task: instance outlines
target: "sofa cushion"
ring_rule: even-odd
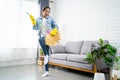
[[[66,65],[67,63],[66,64],[67,61],[66,60],[58,59],[50,58],[49,61],[50,62],[59,64]]]
[[[88,65],[88,62],[84,60],[86,57],[86,55],[81,55],[73,54],[69,54],[67,57],[67,61],[72,61],[82,63],[87,63]]]
[[[57,45],[52,47],[51,46],[52,53],[65,53],[65,50],[63,46],[61,45]]]
[[[70,41],[66,43],[65,47],[65,51],[68,53],[70,53],[79,54],[83,43],[83,41]]]
[[[57,59],[66,60],[66,59],[68,55],[68,54],[61,53],[57,53],[55,54],[51,54],[50,57],[51,58]]]
[[[98,41],[84,41],[80,54],[86,55],[86,53],[91,52],[92,48],[92,45],[98,43]]]

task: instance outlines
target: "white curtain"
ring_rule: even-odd
[[[1,0],[0,3],[0,48],[36,48],[37,46],[38,41],[37,32],[32,29],[32,25],[28,15],[25,13],[28,12],[34,15],[35,17],[35,18],[39,16],[39,5],[37,1],[35,0]]]
[[[38,0],[1,0],[0,3],[0,67],[3,66],[27,64],[30,64],[35,63],[36,59],[37,48],[38,40],[37,31],[35,31],[32,29],[32,25],[29,16],[25,13],[28,12],[34,15],[35,17],[35,18],[39,16],[39,12],[40,10],[39,5],[37,1]]]

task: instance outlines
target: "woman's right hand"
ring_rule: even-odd
[[[58,30],[59,29],[55,28],[54,29],[50,31],[50,35],[53,36],[55,36],[57,34]]]

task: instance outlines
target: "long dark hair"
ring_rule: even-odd
[[[50,7],[49,6],[45,6],[42,10],[43,11],[47,10],[45,9],[50,9]]]

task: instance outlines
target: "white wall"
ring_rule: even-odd
[[[100,38],[102,38],[106,40],[109,40],[111,44],[118,48],[118,52],[120,53],[120,0],[54,0],[54,3],[51,4],[52,10],[53,11],[52,14],[56,20],[60,28],[61,32],[61,44],[65,44],[68,41],[88,40],[97,40]]]

